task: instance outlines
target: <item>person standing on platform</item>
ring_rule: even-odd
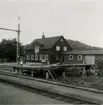
[[[23,61],[21,59],[20,64],[22,67],[23,65]]]

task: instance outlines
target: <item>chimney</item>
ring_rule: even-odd
[[[44,33],[43,31],[42,39],[46,38],[45,37]]]

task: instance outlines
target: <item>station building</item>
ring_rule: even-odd
[[[93,65],[95,64],[97,60],[103,60],[103,50],[85,50],[87,51],[83,50],[84,51],[79,50],[79,51],[72,49],[67,40],[62,36],[49,37],[45,37],[45,35],[43,35],[42,38],[33,40],[30,44],[26,46],[25,56],[26,62],[35,62],[42,63],[46,62],[47,64],[51,64],[59,62],[62,62],[70,64],[93,64]]]

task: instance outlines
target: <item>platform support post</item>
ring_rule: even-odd
[[[18,70],[16,68],[14,72],[17,73],[18,73]]]
[[[22,74],[22,70],[20,68],[20,76]]]
[[[65,70],[62,74],[62,75],[65,79]]]
[[[63,82],[65,83],[65,72],[64,70],[62,74],[63,78]]]
[[[50,73],[46,72],[46,79],[49,79],[49,74]]]
[[[34,75],[33,74],[33,70],[31,70],[31,74],[32,78]]]
[[[83,67],[83,74],[82,75],[84,76],[86,72],[85,69],[85,67]]]

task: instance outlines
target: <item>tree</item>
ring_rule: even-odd
[[[7,59],[9,60],[7,61],[16,61],[16,57],[17,47],[17,43],[16,39],[13,39],[9,40],[11,39],[6,40],[8,39],[3,39],[0,43],[0,55],[3,55],[1,56],[0,57],[0,58],[5,57]],[[20,49],[20,51],[22,51],[21,47],[21,43],[19,43]]]

